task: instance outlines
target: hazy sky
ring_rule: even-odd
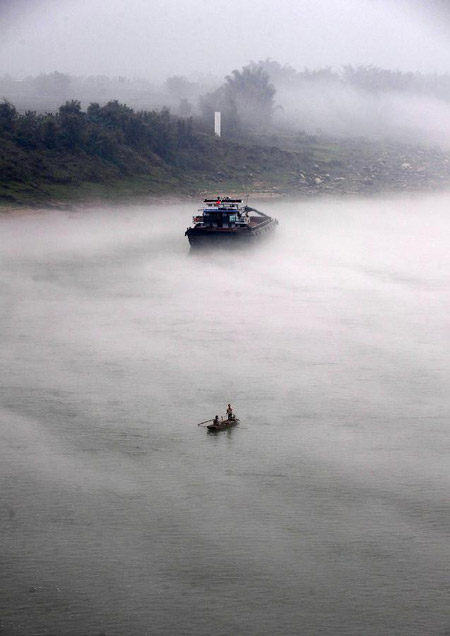
[[[161,79],[174,74],[206,73],[222,76],[252,60],[271,58],[299,69],[326,66],[337,68],[345,64],[371,64],[391,69],[450,72],[450,13],[445,0],[235,0],[0,0],[0,74],[24,75],[57,70],[79,75],[92,74],[123,75]]]

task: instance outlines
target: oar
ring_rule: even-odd
[[[199,426],[206,423],[211,422],[214,420],[212,419],[208,420],[207,420],[198,424],[198,426]]]

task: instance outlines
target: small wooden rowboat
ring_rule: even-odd
[[[241,421],[237,418],[233,418],[235,419],[228,420],[228,419],[221,421],[217,423],[214,423],[207,425],[207,429],[211,431],[215,431],[224,430],[235,426]]]

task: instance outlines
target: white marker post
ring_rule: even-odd
[[[219,137],[221,137],[221,112],[215,112],[214,123],[214,130],[215,134]]]

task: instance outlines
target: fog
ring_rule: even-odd
[[[296,0],[282,0],[275,4],[266,0],[241,2],[220,0],[191,2],[187,0],[155,0],[150,3],[143,0],[83,0],[79,2],[43,0],[28,2],[3,2],[0,11],[2,35],[0,42],[0,72],[23,76],[56,70],[75,75],[141,76],[156,81],[174,74],[211,73],[222,77],[233,69],[242,67],[250,60],[271,58],[298,68],[372,64],[385,68],[427,72],[446,72],[450,64],[448,41],[448,15],[445,11],[445,3],[419,3],[407,0],[393,2],[368,0]]]
[[[251,251],[190,253],[184,233],[193,205],[91,209],[84,212],[55,212],[0,218],[1,382],[2,390],[0,472],[2,480],[2,630],[7,634],[176,634],[247,634],[356,634],[405,633],[414,636],[445,633],[448,628],[448,507],[449,471],[448,402],[450,281],[448,196],[332,202],[250,201],[280,220],[277,238]],[[235,429],[210,436],[198,423],[222,413],[230,400],[242,423]]]
[[[433,144],[446,149],[450,149],[450,102],[428,95],[391,91],[387,90],[375,92],[362,90],[334,82],[317,82],[297,89],[280,87],[277,91],[276,100],[281,109],[276,112],[276,121],[283,126],[293,127],[313,135],[318,133],[338,137],[365,137],[376,140],[388,138],[393,140],[415,144]]]
[[[226,75],[252,61],[272,59],[298,70],[329,67],[338,74],[344,65],[370,66],[407,72],[446,73],[450,67],[450,49],[448,45],[449,13],[444,2],[424,3],[408,0],[395,2],[362,0],[280,2],[273,6],[269,1],[240,3],[219,1],[190,3],[186,0],[113,2],[103,0],[76,2],[43,0],[32,2],[3,2],[0,8],[0,73],[14,77],[14,82],[4,82],[0,90],[23,112],[28,109],[44,112],[57,109],[63,99],[82,99],[83,109],[92,101],[120,100],[135,108],[160,108],[167,103],[176,114],[181,97],[189,98],[189,111],[196,114],[199,96],[222,85]],[[386,90],[371,92],[337,82],[315,82],[294,88],[275,84],[277,89],[275,123],[311,134],[322,133],[334,136],[364,136],[374,139],[384,138],[449,147],[450,108],[448,99],[418,90],[406,92]],[[72,83],[61,92],[45,92],[39,83],[27,85],[15,80],[55,71],[72,75]],[[174,75],[188,77],[187,94],[173,95],[166,91],[165,80]]]
[[[19,636],[125,634],[248,636],[427,634],[448,634],[449,416],[450,196],[304,201],[255,198],[248,203],[280,219],[275,239],[247,251],[190,253],[185,233],[197,203],[117,206],[0,216],[0,437],[2,572],[0,634]],[[360,0],[260,2],[164,0],[19,1],[0,4],[0,72],[19,79],[56,70],[78,76],[125,76],[162,85],[169,75],[212,76],[211,85],[252,60],[276,59],[297,69],[367,65],[427,73],[447,73],[450,66],[446,4]],[[321,83],[298,91],[278,86],[276,124],[312,134],[386,136],[416,142],[449,144],[449,104],[431,95],[366,92],[341,85]],[[212,436],[198,423],[223,413],[230,401],[242,423]]]

